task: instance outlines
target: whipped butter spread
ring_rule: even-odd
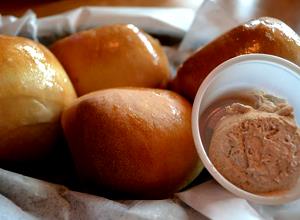
[[[260,92],[252,92],[253,105],[252,106],[236,102],[226,106],[224,115],[214,127],[209,147],[209,156],[216,169],[227,179],[234,184],[247,191],[254,193],[265,193],[290,189],[295,185],[300,175],[300,131],[296,124],[293,113],[293,109],[285,100]]]

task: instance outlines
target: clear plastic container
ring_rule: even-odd
[[[200,135],[199,118],[206,108],[218,98],[224,94],[239,90],[261,90],[265,92],[285,99],[290,105],[294,107],[294,112],[297,124],[300,125],[300,68],[296,65],[282,58],[274,56],[262,54],[251,54],[235,57],[223,63],[217,67],[208,75],[199,88],[193,104],[192,123],[193,136],[198,153],[204,165],[217,182],[235,195],[256,203],[271,205],[283,204],[290,201],[300,198],[300,179],[297,183],[296,186],[289,190],[284,192],[262,195],[250,193],[234,185],[222,176],[213,165],[208,156],[208,146],[204,146]]]

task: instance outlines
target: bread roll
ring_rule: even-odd
[[[64,70],[60,64],[50,51],[40,44],[24,38],[4,36],[0,36],[0,122],[0,161],[22,160],[35,159],[45,154],[53,144],[60,130],[60,115],[65,106],[69,105],[77,97],[70,81]]]
[[[51,49],[63,65],[70,77],[78,94],[81,95],[97,90],[115,87],[126,86],[151,87],[165,87],[170,76],[170,72],[167,58],[159,42],[133,25],[112,25],[81,32],[70,36],[58,41],[52,45]]]
[[[191,105],[177,94],[166,90],[150,89],[118,88],[120,89],[108,89],[92,93],[82,97],[63,113],[62,120],[63,129],[73,156],[79,175],[83,181],[87,182],[91,185],[96,185],[101,191],[114,192],[119,195],[129,195],[133,198],[165,198],[185,186],[197,176],[202,168],[193,141],[191,127]]]
[[[275,55],[286,59],[300,66],[300,38],[293,30],[281,21],[273,18],[264,17],[250,21],[231,30],[197,51],[183,63],[183,64],[178,70],[177,75],[171,86],[172,88],[192,101],[193,100],[200,85],[205,78],[216,66],[229,59],[239,55],[253,53],[259,53]]]

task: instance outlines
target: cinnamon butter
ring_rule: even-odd
[[[249,192],[256,193],[266,193],[287,190],[295,185],[300,175],[300,131],[296,124],[293,113],[293,109],[285,100],[260,92],[252,92],[244,93],[245,98],[239,98],[245,102],[237,102],[236,98],[231,104],[221,107],[223,116],[218,120],[213,130],[209,146],[209,156],[216,169],[227,179],[235,185]]]

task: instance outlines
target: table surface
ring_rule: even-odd
[[[3,15],[13,15],[20,16],[29,8],[34,10],[39,17],[43,17],[69,10],[82,6],[127,6],[134,7],[132,6],[149,7],[186,7],[196,9],[200,5],[203,0],[43,0],[10,0],[8,1],[0,1],[0,13]],[[300,30],[300,0],[213,0],[227,11],[238,16],[254,18],[260,16],[269,16],[279,18],[296,30]],[[204,0],[205,1],[212,1],[210,0]]]
[[[19,16],[23,14],[27,9],[31,8],[36,12],[39,17],[47,16],[82,6],[127,6],[131,7],[135,6],[146,7],[180,7],[197,8],[203,0],[53,0],[42,0],[44,1],[36,0],[28,0],[24,1],[20,0],[11,0],[7,1],[0,2],[0,14],[11,14]]]

